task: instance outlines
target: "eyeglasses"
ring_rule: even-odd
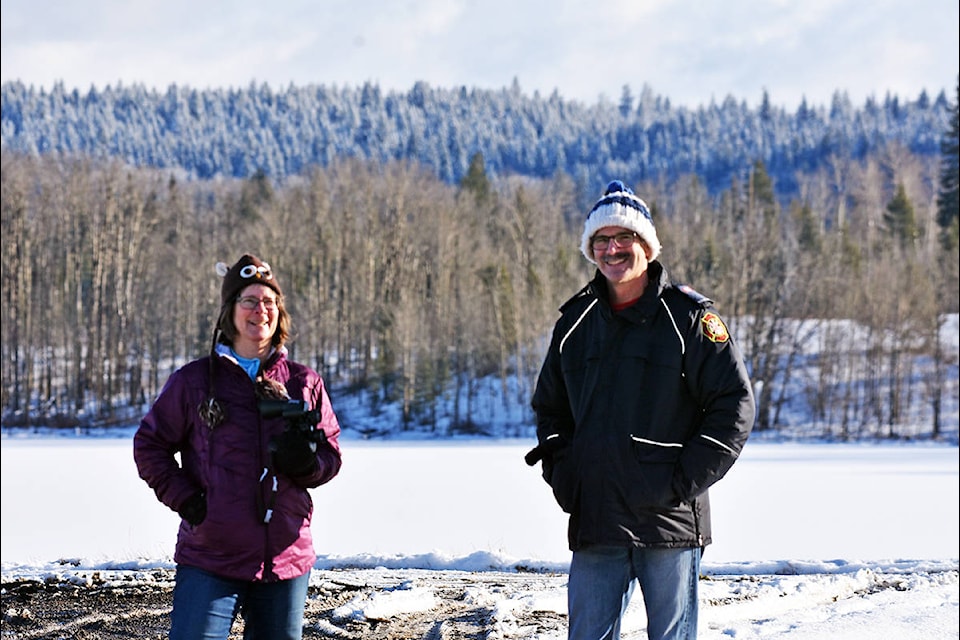
[[[239,275],[243,278],[250,278],[256,276],[268,280],[272,279],[272,271],[270,265],[264,262],[261,266],[256,266],[252,264],[246,265],[240,270]]]
[[[635,240],[639,238],[638,234],[634,232],[622,232],[612,236],[600,235],[596,235],[591,238],[591,246],[594,251],[602,251],[608,249],[611,240],[616,248],[626,248],[631,246]]]
[[[237,299],[238,304],[243,308],[247,310],[255,310],[261,302],[266,310],[271,310],[276,309],[278,305],[278,299],[274,298],[260,298],[253,296],[245,296]]]

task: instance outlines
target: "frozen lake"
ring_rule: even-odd
[[[711,490],[715,542],[706,550],[705,563],[769,560],[827,560],[946,559],[959,557],[958,548],[958,448],[953,446],[838,444],[771,444],[750,442],[729,475]],[[527,467],[522,460],[531,443],[512,441],[403,442],[395,443],[343,440],[344,464],[340,477],[313,491],[315,547],[322,557],[367,556],[412,559],[427,553],[458,558],[481,550],[516,558],[566,563],[566,520],[536,468]],[[136,475],[130,438],[2,438],[2,562],[48,562],[57,558],[158,559],[171,557],[179,518],[155,500],[152,492]]]

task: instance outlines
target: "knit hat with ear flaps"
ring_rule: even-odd
[[[217,273],[223,278],[221,289],[221,305],[225,306],[240,294],[244,288],[252,284],[260,284],[272,288],[279,297],[283,295],[279,284],[269,264],[250,254],[245,254],[232,266],[228,268],[224,262],[218,262],[216,266]]]
[[[208,396],[197,409],[202,420],[212,429],[220,425],[225,418],[225,410],[213,394],[217,358],[216,348],[222,334],[221,323],[229,311],[231,302],[238,296],[243,289],[252,284],[260,284],[272,288],[279,297],[283,295],[279,284],[269,264],[250,254],[244,254],[234,265],[229,267],[221,261],[215,264],[216,273],[223,278],[221,289],[221,307],[213,333],[210,356],[209,381]],[[275,394],[281,397],[277,390],[267,389],[267,396]],[[272,384],[259,381],[257,386],[259,398],[261,386]]]
[[[587,217],[581,241],[581,251],[590,262],[596,264],[590,244],[591,239],[598,230],[605,227],[621,227],[629,229],[637,233],[647,246],[649,250],[648,260],[655,260],[659,255],[661,248],[648,206],[618,179],[608,184],[601,199],[594,205]]]

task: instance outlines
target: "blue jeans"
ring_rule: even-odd
[[[650,640],[696,640],[698,615],[698,585],[701,552],[700,548],[639,548],[592,546],[574,552],[570,568],[568,588],[569,640],[619,640],[622,618],[636,585],[640,586],[647,616],[647,635]]]
[[[294,579],[267,583],[225,579],[191,566],[177,565],[169,640],[227,640],[236,615],[240,613],[244,621],[243,640],[298,640],[302,638],[303,617],[310,573]]]

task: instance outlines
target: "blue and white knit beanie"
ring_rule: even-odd
[[[614,180],[608,184],[601,199],[597,201],[587,216],[581,241],[581,251],[590,262],[596,264],[590,245],[591,238],[601,228],[614,226],[626,228],[636,232],[649,249],[648,260],[653,261],[659,256],[661,248],[648,206],[643,200],[637,197],[631,189],[627,187],[619,180]]]

